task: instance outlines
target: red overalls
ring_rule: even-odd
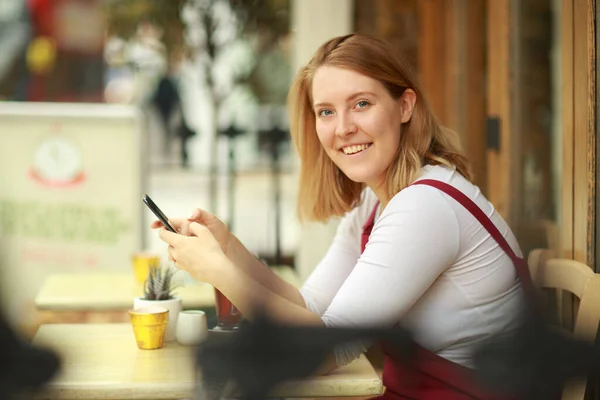
[[[473,370],[448,360],[414,343],[413,360],[409,369],[402,361],[394,359],[392,354],[383,350],[386,355],[384,363],[383,378],[383,384],[386,388],[385,393],[376,399],[381,400],[415,399],[424,400],[508,400],[487,392],[477,384],[478,380]],[[434,187],[444,192],[453,198],[466,208],[483,226],[511,259],[525,291],[530,293],[534,288],[525,260],[517,257],[502,235],[491,221],[472,200],[452,186],[440,181],[427,179],[416,182],[412,185],[426,185]],[[364,250],[373,227],[377,206],[364,226],[361,243],[362,247],[361,252]]]

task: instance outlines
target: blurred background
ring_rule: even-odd
[[[351,32],[365,32],[388,41],[417,69],[433,108],[442,122],[460,134],[465,151],[473,164],[477,185],[513,227],[526,256],[533,248],[552,248],[597,270],[596,198],[596,0],[0,0],[0,259],[3,299],[12,321],[27,332],[34,332],[40,322],[34,300],[48,278],[57,273],[81,274],[102,271],[131,271],[131,255],[144,249],[165,255],[166,248],[148,227],[153,218],[140,199],[146,192],[168,216],[187,216],[198,206],[221,216],[248,248],[271,264],[290,267],[301,281],[307,277],[327,248],[338,223],[300,225],[295,218],[298,161],[290,145],[284,99],[295,72],[327,38]]]

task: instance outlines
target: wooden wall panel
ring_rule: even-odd
[[[391,43],[398,52],[403,55],[414,68],[418,70],[418,37],[419,31],[418,0],[355,0],[354,8],[355,16],[355,31],[371,35]]]
[[[560,238],[563,257],[573,259],[573,187],[574,155],[574,144],[573,131],[574,127],[573,74],[573,0],[563,0],[561,9],[562,53],[562,131],[563,136],[562,169],[562,203]]]
[[[596,167],[595,150],[596,141],[595,122],[595,111],[596,107],[595,90],[595,0],[575,0],[574,7],[574,32],[573,36],[574,48],[574,130],[575,140],[574,187],[574,258],[595,268],[595,242],[594,238],[595,228],[595,189],[596,185],[595,176]]]
[[[595,263],[596,187],[596,136],[595,123],[596,91],[595,72],[595,0],[562,0],[563,76],[563,202],[562,206],[561,247],[564,256],[586,263],[596,269]]]
[[[600,85],[597,84],[600,82],[600,70],[597,68],[598,64],[598,53],[600,50],[600,29],[596,28],[595,33],[595,56],[596,60],[595,79],[595,91],[596,95],[595,102],[600,98]],[[595,242],[594,246],[595,252],[595,260],[594,269],[596,272],[600,272],[600,259],[597,255],[600,248],[600,224],[596,220],[595,228]],[[600,169],[596,161],[596,184],[595,189],[596,193],[595,206],[595,217],[597,219],[600,214],[600,198],[599,196],[600,188],[597,183],[600,179]],[[600,159],[600,137],[598,133],[600,130],[600,118],[596,115],[595,127],[596,137],[596,155],[595,160]],[[596,2],[595,7],[595,19],[598,25],[600,19],[600,8]]]
[[[510,99],[511,95],[510,91],[513,86],[511,81],[510,54],[512,40],[510,12],[511,0],[488,0],[487,5],[487,99],[487,112],[488,118],[497,118],[500,122],[499,149],[488,149],[487,153],[488,189],[488,199],[493,203],[500,214],[507,220],[510,225],[514,227],[514,220],[509,213],[512,190],[510,178],[516,175],[510,173],[511,169],[510,154],[516,154],[513,148],[514,142]]]
[[[458,127],[465,132],[464,137],[465,150],[471,162],[476,184],[487,194],[487,164],[485,126],[486,110],[486,87],[485,83],[486,69],[486,24],[485,20],[486,12],[485,1],[481,0],[474,1],[468,0],[463,0],[461,6],[461,12],[459,16],[458,26],[464,26],[460,40],[463,45],[459,47],[463,60],[461,67],[462,74],[459,80],[459,86],[465,89],[460,115],[464,124]]]
[[[452,129],[456,129],[456,116],[452,107],[457,93],[451,89],[456,87],[451,76],[451,71],[456,68],[450,64],[457,61],[454,53],[456,48],[454,24],[453,23],[452,0],[419,0],[418,5],[419,27],[419,50],[418,55],[419,75],[429,102],[439,120]]]
[[[485,29],[485,1],[459,0],[420,0],[419,5],[419,46],[418,61],[420,77],[432,108],[441,122],[458,133],[465,152],[472,164],[476,184],[486,193],[487,189],[485,125],[486,106],[485,67],[486,34]]]
[[[587,156],[587,135],[588,131],[587,122],[587,48],[586,34],[587,30],[586,15],[588,0],[574,0],[573,5],[573,62],[574,66],[573,73],[573,145],[575,157],[573,163],[573,258],[579,261],[587,263],[587,244],[588,204],[587,171],[588,167]]]
[[[356,31],[374,35],[389,42],[414,65],[418,72],[430,105],[441,122],[459,134],[465,152],[472,163],[476,183],[485,194],[487,176],[486,169],[487,161],[485,137],[486,90],[485,83],[485,17],[486,0],[355,0]]]

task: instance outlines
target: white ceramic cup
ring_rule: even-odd
[[[179,343],[186,346],[197,345],[204,341],[208,336],[207,318],[204,311],[198,310],[185,310],[180,312],[177,319],[176,338]]]

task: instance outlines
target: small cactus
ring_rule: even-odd
[[[156,266],[151,266],[149,270],[148,277],[144,286],[144,300],[168,300],[174,297],[173,290],[178,287],[173,281],[173,277],[177,271],[176,269],[170,267]]]

